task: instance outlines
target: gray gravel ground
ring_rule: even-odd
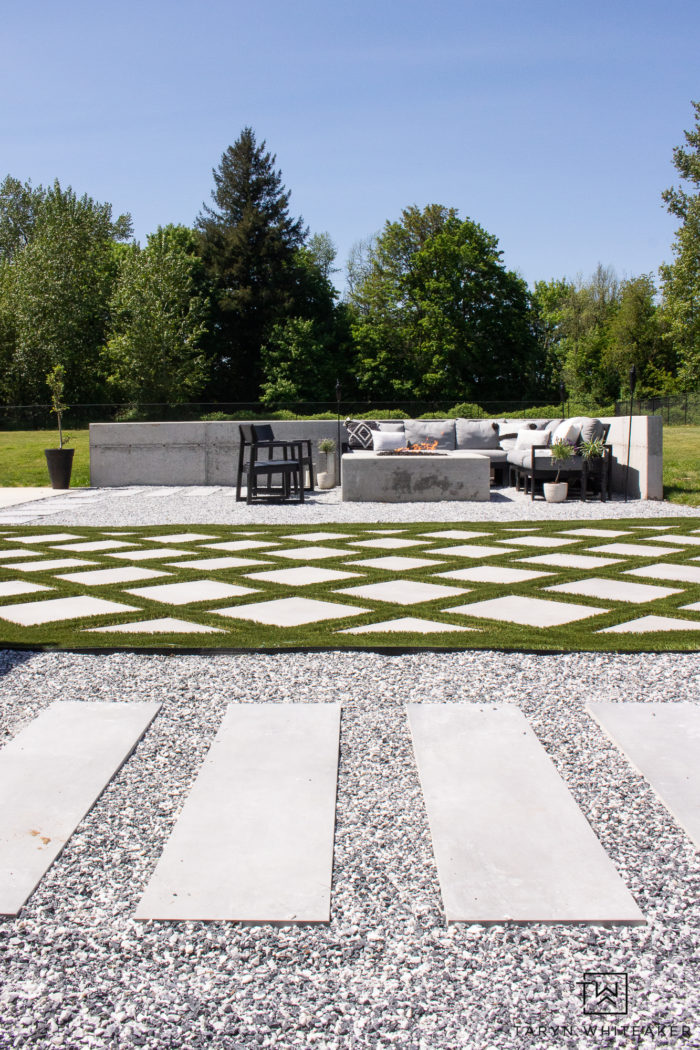
[[[572,654],[564,657],[470,652],[395,656],[334,652],[326,654],[169,656],[0,653],[0,725],[10,738],[51,700],[161,700],[165,707],[134,753],[92,810],[18,918],[0,921],[0,1047],[319,1047],[504,1048],[595,1047],[609,1045],[603,1037],[585,1035],[581,1002],[578,991],[585,971],[627,971],[631,1010],[620,1022],[654,1028],[638,1042],[622,1035],[610,1045],[700,1046],[700,862],[692,844],[648,788],[584,712],[586,700],[699,701],[700,655]],[[480,702],[491,699],[520,706],[648,919],[647,927],[445,925],[425,814],[403,708],[404,702]],[[331,924],[326,927],[246,927],[223,923],[136,923],[130,918],[229,701],[343,703]],[[683,1024],[691,1038],[678,1039]]]
[[[417,1050],[700,1046],[700,857],[685,834],[583,709],[586,700],[700,702],[700,654],[574,654],[559,656],[473,652],[390,656],[364,651],[320,654],[102,655],[0,652],[0,742],[9,739],[53,699],[163,701],[163,711],[78,830],[17,919],[0,919],[0,1047],[160,1047],[413,1048]],[[445,926],[424,808],[403,707],[406,702],[484,702],[512,702],[521,708],[648,919],[646,927],[557,926]],[[229,701],[340,702],[343,707],[331,924],[318,927],[241,926],[223,923],[135,923],[132,915]],[[520,500],[474,504],[340,505],[333,491],[301,506],[247,508],[223,492],[101,491],[71,494],[64,510],[34,519],[39,524],[89,525],[434,520],[459,521],[685,516],[697,510],[660,503],[573,503],[557,507]],[[625,971],[629,977],[629,1015],[617,1018],[585,1018],[579,988],[586,971]],[[606,1037],[612,1022],[628,1031]]]

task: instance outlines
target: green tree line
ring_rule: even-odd
[[[636,365],[639,397],[695,390],[700,386],[700,103],[693,103],[696,124],[673,154],[680,185],[662,194],[669,211],[681,221],[672,246],[673,259],[658,272],[619,280],[611,268],[600,265],[590,278],[542,280],[532,288],[504,265],[496,237],[451,206],[407,207],[375,236],[355,244],[347,264],[347,290],[342,299],[334,287],[335,249],[328,233],[310,235],[301,218],[293,216],[276,159],[247,127],[214,168],[211,198],[191,226],[159,227],[142,246],[133,240],[130,215],[113,216],[111,206],[55,184],[47,188],[7,176],[0,185],[0,404],[39,404],[47,401],[46,374],[63,365],[68,403],[258,402],[332,401],[337,379],[347,399],[495,401],[507,399],[557,401],[560,383],[579,401],[603,404],[626,395],[629,367]]]

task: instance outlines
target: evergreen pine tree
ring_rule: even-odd
[[[280,171],[275,169],[276,157],[265,150],[265,141],[258,145],[253,130],[246,126],[236,142],[224,152],[218,169],[214,169],[213,208],[205,205],[197,221],[202,258],[212,286],[214,313],[208,349],[213,363],[213,381],[209,394],[218,401],[253,401],[258,399],[261,377],[260,350],[273,326],[294,311],[295,275],[294,254],[304,244],[306,233],[302,219],[293,219],[289,212],[289,193],[282,184]]]

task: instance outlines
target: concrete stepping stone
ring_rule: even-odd
[[[206,557],[171,563],[166,563],[177,568],[190,568],[198,570],[211,571],[234,568],[250,568],[261,565],[269,565],[270,561],[248,558],[243,558],[232,556],[222,556],[210,558]]]
[[[390,556],[392,555],[369,559],[347,561],[347,564],[370,568],[376,568],[388,571],[408,571],[413,569],[431,566],[438,566],[442,563],[438,560],[427,558],[418,558],[402,556]]]
[[[428,552],[432,555],[438,555],[448,557],[460,557],[477,558],[488,557],[497,555],[501,556],[512,553],[521,553],[514,548],[504,547],[498,547],[487,545],[470,545],[466,544],[449,547],[432,549]]]
[[[479,629],[455,625],[437,621],[426,620],[414,617],[404,617],[387,621],[348,628],[337,631],[338,634],[358,634],[410,632],[423,634],[453,632],[470,632]]]
[[[350,552],[346,549],[326,547],[319,547],[308,546],[299,548],[292,548],[285,550],[270,550],[270,556],[278,557],[297,560],[316,560],[346,556],[354,552]]]
[[[365,608],[293,596],[288,598],[210,610],[212,613],[238,619],[249,620],[271,626],[286,627],[293,627],[315,622],[360,615],[369,611]]]
[[[678,527],[675,525],[670,525],[636,525],[635,528],[639,530],[641,529],[646,530],[665,530],[672,529]]]
[[[156,536],[147,536],[148,542],[154,542],[166,544],[176,543],[175,544],[212,539],[216,539],[211,534],[191,533],[187,532],[185,533],[179,533]]]
[[[80,822],[93,806],[106,786],[129,756],[159,710],[160,703],[91,703],[64,701],[52,703],[0,751],[0,915],[16,915],[68,841]]]
[[[539,628],[555,627],[610,611],[608,609],[540,599],[517,595],[510,595],[455,607],[442,611],[451,613],[485,618]]]
[[[289,586],[297,587],[336,581],[348,578],[356,578],[362,574],[338,570],[333,570],[316,566],[301,566],[292,568],[271,570],[246,574],[250,579],[282,584]]]
[[[6,570],[15,570],[29,572],[38,571],[55,571],[60,569],[95,565],[94,561],[75,558],[64,558],[62,559],[55,559],[38,561],[32,561],[7,564],[3,566]]]
[[[193,633],[222,633],[224,629],[169,617],[163,617],[150,620],[133,622],[94,628],[85,628],[86,633],[133,633],[137,634],[168,633],[188,634]]]
[[[318,531],[316,532],[298,533],[282,537],[282,539],[296,542],[303,541],[313,542],[327,540],[343,540],[353,538],[353,534],[348,534],[326,531]]]
[[[603,629],[596,633],[633,633],[637,634],[670,631],[685,631],[700,630],[700,621],[686,620],[679,618],[649,615],[640,618]]]
[[[202,545],[207,551],[211,550],[215,550],[231,552],[261,548],[278,546],[278,541],[267,541],[250,539],[245,540],[225,541],[214,543],[206,543]]]
[[[698,602],[694,602],[690,604],[686,605],[680,607],[681,609],[693,611],[700,612],[700,601]]]
[[[354,596],[365,599],[408,605],[416,604],[443,598],[455,597],[468,592],[468,588],[460,588],[411,580],[397,579],[378,583],[354,586],[335,592],[341,595]]]
[[[54,542],[58,542],[72,540],[77,540],[81,538],[77,534],[65,533],[54,533],[50,534],[33,534],[25,536],[14,536],[12,541],[24,544],[49,544]]]
[[[57,574],[56,578],[90,587],[123,583],[166,576],[171,574],[163,570],[155,570],[134,566],[119,567],[61,574]]]
[[[623,752],[633,767],[646,779],[661,802],[700,850],[700,706],[691,702],[647,703],[621,703],[589,702],[586,708],[616,747]]]
[[[87,541],[65,543],[58,545],[52,545],[55,550],[60,551],[86,552],[109,551],[121,548],[134,548],[136,544],[128,541],[104,539],[103,540]]]
[[[137,611],[131,606],[94,597],[82,595],[8,605],[0,605],[0,618],[24,626],[35,626],[51,622],[103,615],[119,612],[132,612]]]
[[[647,537],[650,542],[671,542],[683,545],[700,545],[700,536],[672,534],[663,534],[663,533]]]
[[[383,549],[397,549],[419,545],[424,545],[424,540],[411,539],[393,536],[388,536],[384,538],[378,537],[367,540],[352,541],[352,546]]]
[[[219,581],[202,579],[198,580],[156,585],[134,588],[127,588],[126,593],[136,596],[175,605],[182,605],[205,601],[213,601],[255,593],[255,588],[231,584]]]
[[[681,549],[676,547],[651,547],[644,544],[635,544],[622,542],[603,545],[598,547],[588,548],[591,553],[598,553],[618,555],[646,557],[653,557],[681,553]]]
[[[238,921],[252,923],[329,923],[340,721],[340,704],[243,703],[230,705],[134,915],[137,920]]]
[[[487,923],[528,922],[642,924],[645,918],[521,712],[513,705],[451,704],[408,704],[408,717],[421,785],[426,806],[447,922]]]
[[[491,532],[477,531],[471,531],[456,529],[448,529],[421,534],[425,539],[439,539],[466,540],[489,536],[493,536]]]
[[[2,561],[19,557],[24,559],[28,558],[44,556],[42,552],[32,549],[14,548],[4,550],[0,550],[0,558]]]
[[[626,535],[629,535],[630,530],[618,530],[599,528],[593,528],[583,527],[575,529],[562,531],[562,535],[569,536],[577,536],[598,538],[613,538]]]
[[[7,581],[0,581],[0,597],[8,597],[40,591],[52,590],[54,588],[24,580],[9,580]]]
[[[467,568],[444,572],[435,573],[435,577],[441,577],[461,580],[469,582],[475,582],[501,584],[514,584],[528,581],[537,578],[547,577],[554,574],[544,571],[539,571],[488,565],[472,566]]]
[[[518,545],[542,548],[554,548],[572,544],[577,540],[558,537],[535,535],[523,535],[521,536],[510,536],[505,540],[497,540],[498,543],[513,543]]]
[[[627,575],[642,576],[654,579],[676,581],[696,584],[700,584],[700,566],[686,565],[670,563],[658,563],[623,571]]]
[[[578,594],[593,598],[614,601],[621,601],[633,603],[644,603],[681,593],[678,589],[654,586],[647,584],[637,584],[617,579],[613,580],[603,578],[591,577],[590,578],[546,587],[543,590],[568,594]]]
[[[192,550],[183,550],[175,548],[164,547],[125,551],[107,552],[108,556],[110,557],[133,561],[161,559],[183,556],[192,556]]]
[[[518,559],[525,563],[539,565],[546,565],[561,568],[586,569],[599,569],[609,565],[619,564],[620,558],[606,558],[575,554],[554,552],[551,554],[539,555]]]

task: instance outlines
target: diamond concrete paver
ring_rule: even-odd
[[[683,551],[676,547],[653,547],[642,544],[623,543],[608,544],[596,547],[588,548],[591,553],[598,553],[618,555],[646,557],[655,557],[680,553]]]
[[[364,599],[408,605],[417,604],[438,599],[461,595],[469,591],[465,588],[458,588],[445,585],[426,583],[419,581],[397,579],[373,584],[353,586],[336,592],[341,595],[355,596]]]
[[[10,548],[0,551],[0,560],[12,559],[17,557],[25,559],[28,558],[44,556],[42,552],[31,549],[15,548],[9,549]]]
[[[359,615],[368,612],[369,609],[294,596],[287,598],[211,610],[212,613],[238,619],[250,620],[271,626],[286,627],[293,627],[327,620]]]
[[[679,608],[692,611],[700,612],[700,601],[694,602],[687,605],[684,605]]]
[[[555,553],[522,558],[518,559],[525,563],[539,565],[546,565],[560,568],[589,569],[595,570],[610,565],[618,564],[622,560],[618,558],[606,558],[566,553]]]
[[[204,920],[291,923],[329,922],[330,915],[340,718],[340,704],[242,704],[230,705],[136,911],[135,919]]]
[[[300,548],[292,548],[285,550],[273,550],[269,552],[271,556],[282,558],[297,560],[318,560],[343,556],[354,553],[342,548],[304,546]]]
[[[132,582],[166,576],[171,574],[163,570],[156,570],[133,566],[118,567],[62,574],[57,574],[57,578],[86,586],[98,586]]]
[[[514,584],[528,581],[533,579],[549,577],[554,574],[548,572],[513,568],[489,565],[473,566],[452,571],[435,573],[434,576],[473,582],[504,584]]]
[[[52,590],[54,588],[24,580],[9,580],[7,581],[0,581],[0,598],[4,597],[8,597],[40,591]]]
[[[246,574],[251,580],[258,580],[286,585],[295,587],[336,581],[349,578],[358,578],[359,573],[328,569],[316,566],[300,566],[292,568],[271,570]]]
[[[576,536],[598,538],[615,538],[620,536],[629,535],[630,530],[615,530],[611,529],[582,527],[570,530],[564,530],[562,534],[568,536]]]
[[[241,597],[255,592],[254,588],[217,581],[202,579],[175,583],[154,585],[136,588],[127,588],[126,593],[173,605],[183,605],[205,601],[215,601],[226,598]]]
[[[414,617],[404,617],[382,622],[348,628],[335,632],[339,634],[364,634],[410,632],[422,634],[460,632],[470,632],[479,629],[470,627],[452,625],[441,622],[421,619]]]
[[[301,541],[314,542],[328,540],[343,540],[353,538],[353,534],[349,534],[326,531],[318,531],[314,532],[299,533],[287,535],[280,538],[285,540],[297,542]]]
[[[25,544],[49,544],[53,542],[58,542],[66,540],[77,540],[81,538],[76,534],[65,533],[54,533],[50,534],[32,534],[25,536],[17,536],[13,537],[13,542],[17,542]]]
[[[154,542],[166,544],[175,544],[207,540],[217,538],[209,534],[204,534],[193,532],[188,532],[184,533],[178,533],[155,536],[151,535],[147,537],[148,542]]]
[[[658,563],[623,571],[625,575],[644,576],[652,579],[676,581],[696,584],[700,584],[700,567],[691,565],[682,565],[671,563]]]
[[[268,565],[271,563],[264,560],[231,556],[222,556],[211,558],[201,558],[171,563],[166,563],[178,568],[190,568],[198,570],[211,571],[215,571],[220,569],[241,568],[250,568],[261,565]]]
[[[394,556],[390,555],[371,559],[355,560],[348,561],[347,564],[370,568],[376,568],[388,571],[407,571],[419,568],[434,566],[438,566],[442,563],[436,559],[424,558],[418,558],[402,556]]]
[[[224,629],[169,617],[133,622],[94,628],[85,628],[86,633],[133,633],[137,634],[170,633],[186,634],[197,633],[224,633]]]
[[[438,555],[448,557],[458,557],[477,558],[488,557],[497,555],[501,556],[512,553],[521,553],[514,548],[510,547],[498,547],[487,545],[473,545],[466,544],[449,547],[432,549],[428,552],[432,555]]]
[[[75,558],[65,558],[63,559],[53,559],[36,562],[32,561],[8,564],[3,566],[6,570],[30,572],[53,571],[60,569],[95,565],[94,561]]]
[[[590,702],[586,707],[609,738],[626,756],[635,769],[644,776],[662,803],[700,850],[700,706],[691,702],[653,703],[620,703]]]
[[[456,529],[448,529],[421,534],[426,539],[438,539],[467,540],[490,536],[493,534],[489,531],[471,531]]]
[[[0,915],[16,915],[68,841],[75,829],[129,755],[162,706],[151,702],[138,703],[61,701],[52,703],[0,750]]]
[[[248,550],[254,550],[259,548],[274,547],[279,545],[275,539],[270,541],[264,540],[247,539],[243,540],[225,541],[213,543],[205,543],[201,545],[208,551],[213,550],[232,552]]]
[[[559,626],[610,611],[602,608],[546,600],[516,595],[510,595],[455,607],[443,611],[456,614],[487,618],[526,626],[544,628]]]
[[[495,542],[504,543],[513,543],[518,545],[542,548],[554,548],[576,543],[575,539],[548,536],[528,535],[510,536],[505,540],[498,540]]]
[[[650,542],[671,542],[683,545],[689,545],[691,546],[700,545],[700,536],[693,536],[674,534],[675,533],[667,534],[662,533],[657,535],[646,537]]]
[[[172,558],[182,556],[192,556],[192,550],[185,550],[167,547],[161,547],[136,550],[109,552],[104,552],[110,557],[133,561],[150,560]]]
[[[70,543],[52,544],[53,549],[63,552],[89,552],[108,551],[115,550],[119,548],[133,548],[136,544],[128,541],[104,539],[104,540],[72,542]]]
[[[644,603],[663,598],[674,594],[681,593],[678,589],[661,587],[645,584],[637,584],[617,579],[613,580],[602,578],[591,577],[587,579],[544,587],[543,590],[567,594],[579,594],[583,596],[613,601],[622,601],[632,603]]]
[[[60,598],[8,605],[0,605],[0,618],[25,626],[32,626],[65,620],[104,615],[111,613],[136,611],[133,606],[88,596],[73,596]]]
[[[399,537],[388,536],[385,538],[376,538],[367,540],[353,541],[352,546],[382,549],[397,549],[424,544],[424,540],[411,539]]]
[[[662,616],[650,615],[603,629],[597,633],[612,633],[616,634],[629,633],[637,634],[670,631],[700,630],[700,621],[682,620],[684,619]]]
[[[643,915],[520,710],[513,705],[453,704],[407,704],[408,717],[420,780],[427,811],[447,923],[567,922],[572,923],[643,923]]]

